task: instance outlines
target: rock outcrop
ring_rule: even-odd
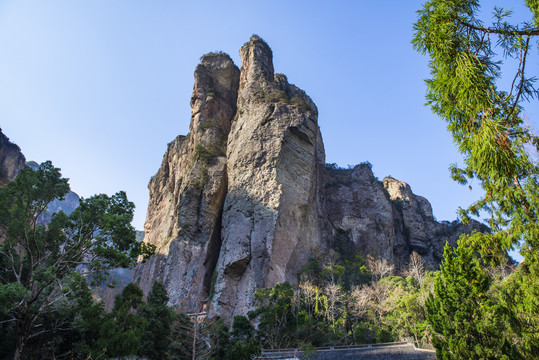
[[[227,170],[228,184],[222,222],[222,245],[216,270],[217,278],[211,310],[218,314],[244,315],[252,306],[254,290],[264,286],[272,286],[279,282],[296,280],[297,273],[310,256],[312,249],[320,244],[320,235],[318,229],[317,173],[324,163],[322,142],[317,122],[317,108],[305,93],[289,83],[284,75],[274,75],[271,49],[259,38],[253,38],[239,50],[242,61],[237,110],[237,114],[228,137],[227,154]]]
[[[145,292],[149,291],[155,279],[162,281],[166,286],[172,303],[186,309],[195,310],[205,302],[209,294],[212,277],[221,248],[221,215],[227,189],[226,162],[226,141],[236,109],[239,80],[239,70],[227,54],[211,54],[203,56],[195,71],[195,82],[191,100],[192,112],[189,136],[179,136],[169,145],[160,169],[149,183],[150,198],[145,226],[145,241],[157,245],[157,253],[145,264],[136,269],[134,279]]]
[[[8,182],[13,180],[17,175],[19,171],[25,167],[26,160],[19,147],[15,144],[9,141],[9,138],[3,134],[0,128],[0,187],[5,186]]]
[[[332,248],[342,248],[343,244],[349,244],[362,253],[378,259],[385,259],[399,269],[406,266],[413,251],[421,255],[426,267],[433,270],[438,268],[442,258],[443,248],[448,241],[454,247],[460,235],[474,230],[487,231],[486,227],[475,221],[466,226],[457,221],[440,223],[434,220],[431,206],[427,199],[414,194],[408,184],[388,176],[380,182],[372,173],[371,164],[358,164],[352,169],[340,169],[333,166],[326,167],[326,177],[323,203],[326,216],[330,224],[326,238]]]
[[[179,136],[169,145],[160,169],[149,183],[150,199],[145,227],[145,240],[157,246],[157,253],[135,270],[134,279],[147,294],[154,280],[162,281],[168,289],[171,304],[185,311],[198,311],[203,304],[210,304],[210,315],[223,317],[228,321],[252,308],[256,289],[285,281],[296,282],[298,273],[313,254],[322,255],[345,249],[387,260],[398,267],[405,266],[412,251],[419,253],[431,268],[438,267],[445,241],[454,242],[461,233],[482,228],[477,222],[466,228],[458,223],[437,223],[428,200],[414,194],[406,183],[390,178],[379,181],[374,177],[369,164],[361,164],[349,170],[325,165],[324,147],[318,124],[318,109],[305,92],[290,84],[284,75],[274,73],[271,48],[262,40],[254,35],[240,50],[241,72],[227,55],[221,53],[204,55],[195,71],[190,132],[187,136]]]

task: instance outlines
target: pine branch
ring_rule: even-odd
[[[519,30],[511,30],[513,31],[499,29],[487,28],[482,27],[470,24],[461,20],[457,18],[455,20],[460,24],[464,26],[473,30],[480,31],[485,33],[503,35],[507,35],[534,36],[539,35],[539,29]]]
[[[528,36],[526,42],[526,44],[524,48],[524,53],[522,59],[522,66],[520,70],[521,78],[519,89],[515,100],[507,119],[508,120],[513,113],[518,103],[519,99],[522,94],[522,92],[524,85],[525,78],[524,77],[524,73],[525,71],[527,52],[528,54],[530,36]]]

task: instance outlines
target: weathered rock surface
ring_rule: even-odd
[[[482,228],[477,222],[465,227],[458,223],[437,223],[428,200],[414,194],[406,183],[390,178],[379,181],[374,177],[369,164],[362,164],[348,170],[325,165],[324,147],[318,125],[316,106],[302,90],[290,84],[284,75],[274,73],[271,48],[255,35],[240,50],[241,72],[228,56],[220,53],[203,56],[195,71],[190,134],[178,137],[169,145],[160,169],[149,183],[150,199],[145,227],[145,241],[157,245],[157,254],[136,269],[134,279],[147,294],[154,280],[165,282],[172,304],[184,311],[198,310],[204,304],[210,304],[210,314],[231,321],[235,315],[244,314],[252,308],[256,289],[285,281],[296,282],[298,273],[314,253],[323,257],[345,249],[387,260],[398,267],[405,266],[412,251],[419,253],[431,268],[438,267],[446,240],[453,244],[461,233]]]
[[[425,198],[414,194],[408,184],[389,177],[379,181],[373,175],[370,164],[360,164],[351,169],[337,169],[333,167],[326,167],[326,178],[324,196],[325,209],[330,225],[326,239],[334,242],[329,246],[335,248],[342,247],[342,242],[351,244],[363,254],[379,259],[386,259],[398,269],[406,266],[413,251],[421,255],[427,267],[431,269],[437,269],[442,259],[443,249],[447,241],[454,246],[458,237],[473,230],[486,231],[486,227],[475,221],[466,226],[456,221],[452,223],[435,221],[430,203]]]
[[[0,187],[5,186],[8,182],[13,180],[21,169],[25,167],[26,160],[19,147],[15,144],[9,141],[9,138],[3,134],[0,128]]]
[[[227,149],[227,167],[228,185],[222,220],[222,247],[216,271],[217,277],[211,310],[218,314],[229,314],[233,316],[246,313],[252,307],[254,290],[264,286],[272,286],[279,282],[296,280],[297,273],[310,257],[311,249],[321,244],[317,223],[317,171],[324,163],[321,137],[317,122],[317,110],[313,102],[298,88],[289,84],[284,75],[274,75],[271,49],[261,40],[254,37],[239,50],[242,62],[239,90],[237,115],[229,135]]]
[[[209,54],[201,58],[201,64],[195,69],[195,82],[191,100],[192,112],[189,136],[179,136],[169,145],[158,173],[153,177],[149,184],[150,198],[145,226],[145,241],[157,245],[157,254],[136,269],[134,279],[146,293],[151,289],[153,281],[158,280],[164,283],[167,288],[171,303],[188,310],[196,310],[208,297],[212,275],[219,255],[221,242],[221,214],[227,188],[226,165],[226,141],[231,122],[236,112],[236,103],[239,80],[239,71],[227,54]]]

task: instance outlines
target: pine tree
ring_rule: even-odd
[[[492,303],[488,295],[491,284],[491,280],[486,270],[480,262],[473,254],[473,250],[462,243],[454,250],[447,243],[444,252],[444,260],[435,282],[434,293],[429,296],[426,302],[426,309],[427,319],[433,327],[435,334],[432,342],[437,351],[437,358],[445,360],[458,359],[515,359],[510,345],[503,336],[503,328],[501,320],[497,313],[498,307]]]
[[[451,176],[462,185],[475,178],[480,183],[485,195],[466,210],[460,209],[460,218],[466,223],[471,215],[479,216],[481,210],[490,215],[489,224],[493,233],[475,234],[462,238],[459,244],[480,255],[485,264],[492,266],[505,263],[507,251],[520,244],[524,261],[503,285],[498,298],[499,308],[495,316],[502,319],[509,331],[491,336],[504,338],[518,354],[512,354],[513,358],[534,358],[539,348],[539,318],[537,297],[539,284],[539,224],[537,216],[539,211],[539,167],[533,154],[539,151],[539,139],[527,125],[522,112],[524,102],[537,98],[539,93],[527,66],[534,42],[533,38],[539,35],[539,0],[525,0],[532,16],[530,21],[517,25],[506,22],[512,11],[495,7],[493,25],[487,28],[478,17],[479,2],[475,0],[432,0],[425,3],[414,26],[415,32],[413,43],[415,49],[430,56],[431,79],[427,80],[427,100],[434,112],[446,121],[460,152],[464,155],[464,167],[452,165]],[[507,89],[499,90],[496,83],[501,76],[501,64],[504,59],[496,54],[501,53],[516,60],[518,64],[510,78],[512,83]],[[436,328],[439,334],[451,330],[450,324],[438,322]],[[479,308],[486,327],[489,320],[488,308]],[[446,274],[444,282],[446,286],[459,280]],[[476,330],[477,326],[463,329],[463,336]],[[439,302],[451,301],[439,291]],[[457,263],[464,252],[456,252],[455,256]],[[479,311],[468,307],[471,317]],[[437,342],[438,346],[449,346],[448,342]],[[449,355],[449,348],[438,348]],[[490,336],[487,330],[481,336]]]
[[[120,295],[116,296],[113,309],[102,324],[97,345],[98,349],[102,350],[107,357],[123,357],[137,354],[140,347],[142,335],[148,325],[146,321],[136,313],[138,308],[143,304],[143,291],[132,282],[125,287]]]
[[[142,318],[147,322],[147,326],[142,336],[142,341],[140,351],[140,355],[145,356],[150,359],[160,360],[169,358],[168,352],[169,348],[171,328],[172,323],[175,317],[174,312],[167,305],[169,298],[165,286],[160,282],[156,281],[153,284],[146,303],[142,305],[139,312]]]

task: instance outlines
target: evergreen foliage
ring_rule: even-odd
[[[142,299],[143,295],[142,290],[130,282],[124,289],[115,299],[114,307],[111,313],[106,316],[105,320],[102,324],[97,345],[98,349],[102,349],[105,355],[109,357],[123,357],[137,353],[139,349],[142,335],[148,324],[145,319],[139,316],[136,311],[143,303]]]
[[[140,354],[152,360],[162,360],[168,358],[168,354],[170,339],[170,334],[171,326],[175,316],[173,312],[167,305],[169,298],[165,286],[160,282],[153,282],[151,291],[148,295],[147,302],[140,307],[140,315],[146,321],[147,325],[146,329],[142,335],[141,342]]]
[[[228,360],[248,360],[252,359],[253,355],[259,355],[261,348],[259,341],[255,337],[255,330],[253,326],[245,316],[235,316],[233,321],[232,330],[230,334],[230,343],[227,349],[225,359]]]
[[[13,357],[18,360],[25,357],[25,347],[30,341],[35,342],[67,329],[77,310],[83,305],[77,298],[77,293],[83,290],[81,274],[99,274],[114,267],[128,267],[134,265],[139,255],[149,255],[153,250],[148,246],[135,242],[135,231],[131,225],[134,205],[127,200],[125,193],[120,192],[110,197],[106,195],[97,195],[87,199],[82,199],[78,208],[68,216],[61,211],[53,215],[48,226],[38,225],[38,218],[53,200],[62,199],[70,191],[67,179],[61,178],[60,171],[49,162],[45,162],[35,171],[31,169],[22,169],[16,179],[0,189],[0,231],[3,237],[0,247],[0,299],[2,303],[0,318],[3,333],[16,336],[15,348],[6,348],[7,352],[14,351]],[[13,346],[10,339],[5,345]]]
[[[432,326],[435,332],[432,343],[437,350],[437,358],[442,359],[516,359],[509,342],[502,335],[505,327],[498,312],[499,307],[493,303],[488,293],[491,286],[492,279],[478,259],[474,256],[471,248],[462,243],[454,250],[447,244],[444,251],[444,260],[435,282],[434,293],[429,296],[426,303],[427,319]]]
[[[477,216],[483,211],[490,215],[489,224],[493,233],[477,233],[460,238],[457,252],[445,254],[444,268],[436,282],[435,296],[429,300],[428,317],[437,334],[433,339],[438,352],[444,359],[477,358],[533,359],[539,351],[538,272],[539,223],[537,217],[539,209],[539,168],[535,155],[539,149],[539,139],[526,123],[522,110],[524,102],[537,98],[539,92],[535,85],[535,79],[526,66],[533,51],[533,37],[539,36],[539,1],[526,0],[526,4],[531,11],[531,20],[518,25],[511,24],[507,21],[512,11],[495,7],[493,25],[487,28],[478,17],[479,0],[433,0],[425,3],[415,25],[414,48],[430,57],[431,79],[427,80],[427,100],[434,112],[446,121],[460,152],[464,155],[464,167],[454,165],[450,168],[453,179],[463,184],[474,178],[480,182],[485,195],[466,210],[460,210],[460,216],[465,223],[471,214]],[[482,265],[493,266],[506,264],[506,252],[520,244],[524,260],[512,275],[500,284],[492,287]],[[511,86],[503,90],[498,89],[497,82],[501,77],[502,62],[506,58],[514,58],[518,64],[510,79]],[[456,317],[455,324],[443,319],[444,315]],[[475,251],[481,258],[482,262],[471,256]],[[467,298],[476,295],[482,295],[478,301]],[[462,279],[469,279],[470,283],[464,284]],[[495,330],[498,325],[506,331]]]

